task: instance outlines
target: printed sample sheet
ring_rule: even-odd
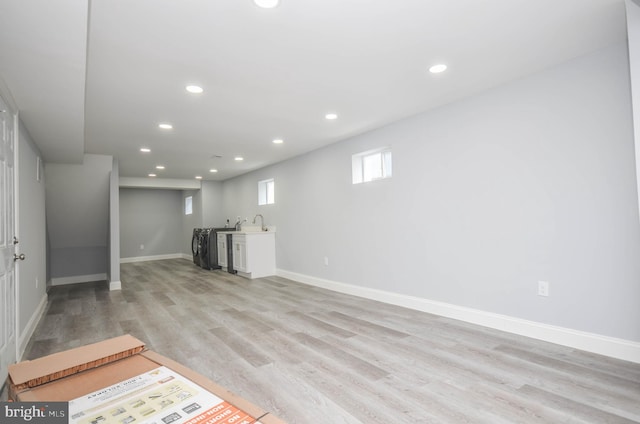
[[[69,414],[70,424],[187,424],[260,424],[244,412],[177,373],[166,367],[162,366],[153,370],[73,400],[69,402]]]

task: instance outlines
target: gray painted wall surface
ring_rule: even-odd
[[[201,190],[191,190],[182,192],[182,204],[181,208],[182,222],[182,238],[179,253],[188,256],[192,255],[191,245],[193,230],[194,228],[209,227],[223,227],[226,219],[223,214],[222,198],[223,196],[222,188],[224,183],[213,181],[202,181]],[[184,215],[184,199],[188,196],[193,196],[193,215]]]
[[[182,237],[182,200],[181,191],[174,190],[138,189],[120,188],[120,257],[125,258],[171,254],[180,253]],[[144,245],[144,250],[140,249],[140,244]]]
[[[118,283],[120,280],[120,232],[119,189],[119,167],[118,160],[114,158],[112,164],[112,170],[110,174],[109,201],[109,238],[108,242],[109,254],[108,258],[109,266],[108,279],[110,283]]]
[[[182,235],[179,253],[189,256],[192,256],[191,244],[192,240],[193,229],[203,227],[202,206],[202,200],[201,190],[190,190],[186,191],[182,191],[181,194],[182,200],[180,212],[182,223]],[[185,200],[188,196],[192,196],[193,213],[190,215],[184,215],[184,208]]]
[[[285,162],[225,182],[223,186],[224,213],[228,216],[264,214],[267,225],[277,225],[277,264],[280,269],[349,284],[395,292],[539,322],[640,342],[640,230],[636,185],[627,46],[620,44],[441,108]],[[351,182],[351,154],[383,146],[393,147],[393,179],[352,186]],[[272,177],[276,180],[276,205],[257,207],[257,181]],[[537,280],[550,282],[550,297],[537,296]]]
[[[130,258],[168,254],[180,254],[191,257],[191,243],[193,228],[224,226],[222,215],[222,183],[203,181],[200,190],[184,190],[132,189],[120,188],[121,242],[121,258]],[[193,213],[189,215],[184,215],[184,205],[186,196],[192,196]],[[145,250],[139,250],[140,244],[145,244]],[[160,230],[161,225],[168,226],[164,230]]]
[[[222,191],[223,183],[216,181],[203,181],[202,186],[200,191],[201,195],[202,221],[202,227],[223,227],[226,219],[223,214],[222,199]]]
[[[112,156],[85,154],[83,164],[59,164],[47,163],[45,167],[46,187],[46,215],[50,249],[50,278],[57,278],[108,273],[108,261],[109,191],[110,174],[113,166]]]
[[[18,333],[22,334],[44,296],[46,288],[46,231],[45,208],[45,187],[44,176],[42,172],[40,181],[36,179],[37,158],[41,154],[30,138],[24,126],[20,122],[18,149],[18,190],[19,194],[18,205],[18,223],[17,234],[19,242],[17,251],[25,254],[27,260],[17,262],[18,272],[18,280],[17,284],[18,292]]]
[[[51,256],[51,278],[58,278],[82,276],[91,276],[104,274],[103,278],[106,277],[108,270],[108,255],[107,240],[105,240],[103,246],[78,246],[53,248],[50,250]]]
[[[630,74],[633,104],[634,127],[636,144],[635,148],[636,156],[636,174],[638,195],[640,199],[640,0],[635,0],[635,3],[629,0],[626,3],[627,28],[628,36],[628,43],[630,66]]]

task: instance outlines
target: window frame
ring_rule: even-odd
[[[187,196],[183,199],[185,199],[184,210],[184,214],[187,215],[192,215],[193,213],[193,196]]]
[[[392,154],[391,147],[383,147],[358,153],[352,155],[352,185],[372,182],[392,178]],[[372,163],[375,168],[376,164],[369,161],[378,162],[378,169],[372,168]]]
[[[275,178],[271,178],[258,181],[258,205],[261,206],[275,204]]]

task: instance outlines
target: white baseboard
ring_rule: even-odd
[[[39,322],[45,311],[48,301],[48,297],[46,292],[42,297],[36,309],[29,320],[23,332],[19,335],[18,339],[17,352],[17,362],[20,362],[25,351],[28,343],[32,336]]]
[[[100,281],[107,281],[107,273],[101,273],[99,274],[83,275],[66,277],[54,278],[51,279],[51,285],[54,286],[69,284],[74,284],[91,282]]]
[[[191,260],[193,257],[182,253],[175,253],[173,254],[169,254],[149,256],[144,256],[124,258],[120,258],[120,263],[129,263],[140,262],[161,260],[170,259],[187,259]]]
[[[122,289],[122,285],[121,281],[110,281],[109,284],[109,290],[112,291],[116,290],[120,290]]]
[[[550,325],[464,307],[437,301],[342,283],[279,269],[276,275],[302,283],[335,291],[438,315],[549,342],[640,364],[640,343],[562,327]]]

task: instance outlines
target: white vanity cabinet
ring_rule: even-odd
[[[228,267],[227,266],[227,237],[226,233],[217,233],[217,255],[218,265],[224,268]]]
[[[239,272],[247,273],[246,258],[246,234],[235,234],[232,236],[233,244],[233,251],[232,255],[233,261],[233,269]]]
[[[275,232],[241,232],[233,233],[232,237],[233,249],[232,253],[234,270],[240,275],[247,278],[257,278],[276,275],[275,246]]]

